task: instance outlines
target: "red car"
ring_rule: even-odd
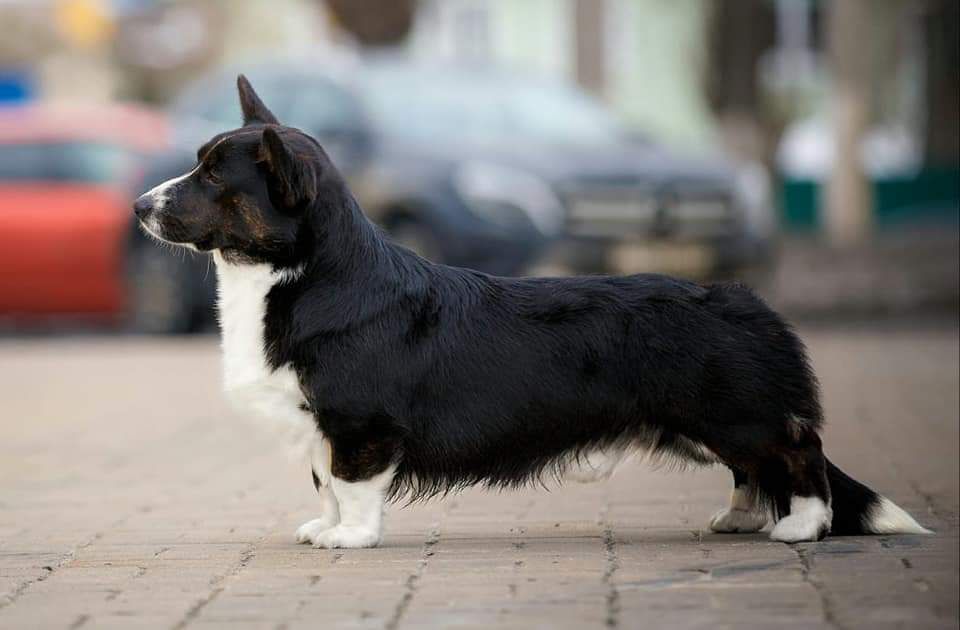
[[[125,307],[125,247],[131,223],[129,184],[137,178],[144,160],[168,148],[170,134],[164,116],[137,106],[60,107],[33,105],[0,109],[0,317],[17,322],[55,315],[80,315],[119,323]]]

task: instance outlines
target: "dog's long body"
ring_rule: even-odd
[[[213,252],[218,269],[226,389],[236,403],[287,427],[309,442],[315,483],[323,501],[323,516],[300,528],[298,538],[324,547],[376,545],[380,540],[382,503],[389,496],[416,499],[469,485],[518,486],[551,475],[605,476],[622,456],[638,450],[704,464],[722,463],[733,471],[735,486],[730,507],[716,515],[710,525],[715,531],[756,531],[766,523],[768,511],[778,520],[770,536],[788,542],[817,539],[828,533],[926,532],[899,507],[843,474],[822,455],[819,433],[823,420],[816,387],[802,344],[786,323],[749,290],[738,285],[703,286],[662,276],[506,279],[431,263],[391,243],[368,221],[320,147],[302,133],[281,126],[241,78],[245,128],[216,137],[201,149],[195,171],[145,194],[136,205],[147,231],[166,240]]]

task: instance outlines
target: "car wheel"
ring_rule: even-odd
[[[438,238],[430,227],[421,221],[410,218],[404,218],[390,224],[389,232],[393,241],[413,251],[422,257],[436,263],[444,263],[444,257],[440,247]]]
[[[127,316],[128,328],[134,332],[152,334],[179,334],[191,332],[195,329],[195,298],[192,280],[189,276],[187,267],[172,253],[152,243],[141,243],[132,250],[129,262],[127,281]]]

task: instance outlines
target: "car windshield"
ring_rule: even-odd
[[[364,83],[370,115],[383,133],[421,141],[434,141],[439,138],[473,141],[502,141],[506,139],[527,138],[554,144],[577,145],[611,144],[620,140],[621,128],[615,116],[585,94],[568,87],[514,79],[506,80],[466,75],[449,75],[372,72]]]
[[[114,145],[86,142],[37,142],[33,143],[0,143],[0,183],[12,181],[52,181],[98,183],[116,182],[125,176],[131,162],[132,154]]]

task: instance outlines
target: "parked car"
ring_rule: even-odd
[[[162,114],[133,106],[56,107],[42,104],[0,108],[0,302],[0,317],[19,323],[69,315],[117,323],[122,321],[126,303],[127,238],[130,221],[129,190],[132,180],[139,180],[144,161],[168,147],[169,131]]]
[[[770,252],[772,211],[763,189],[763,176],[744,177],[722,159],[688,159],[626,131],[613,113],[573,87],[491,72],[420,66],[383,60],[361,63],[336,72],[317,69],[313,64],[280,61],[242,69],[280,121],[316,136],[346,178],[368,215],[399,241],[435,261],[508,276],[533,271],[555,273],[662,271],[704,277],[730,273],[766,263]],[[195,148],[216,132],[239,126],[240,115],[234,83],[237,72],[226,71],[201,79],[174,103],[171,112],[181,147],[157,164],[139,188],[146,189],[193,166]],[[199,296],[183,296],[184,311],[192,312],[213,293],[206,287]]]

